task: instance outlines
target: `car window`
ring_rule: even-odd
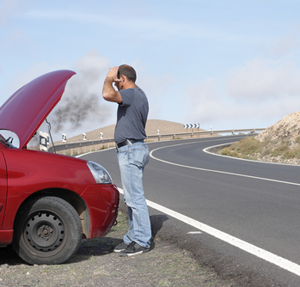
[[[19,148],[20,146],[20,144],[18,136],[14,132],[7,130],[0,130],[0,141],[6,146],[10,148]]]

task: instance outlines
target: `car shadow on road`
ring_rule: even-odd
[[[95,238],[91,239],[83,239],[82,242],[77,251],[65,264],[81,262],[87,260],[93,256],[104,256],[113,253],[114,247],[121,242],[124,235],[127,231],[128,227],[127,207],[124,202],[120,201],[118,221],[120,221],[118,225],[113,227],[109,233],[104,237]],[[17,265],[26,264],[15,252],[11,245],[4,248],[0,248],[0,266],[5,264],[10,265]],[[150,218],[152,233],[151,245],[151,249],[155,249],[155,238],[165,222],[169,219],[167,215],[162,214],[160,215],[151,215]]]
[[[17,254],[14,250],[11,244],[9,246],[1,248],[0,249],[0,266],[7,265],[12,265],[10,266],[23,264],[25,263]]]
[[[84,239],[79,247],[77,252],[67,261],[61,265],[65,264],[78,263],[87,260],[93,256],[102,256],[107,255],[113,252],[114,247],[121,241],[120,238],[116,238],[107,236],[103,237],[91,239]],[[6,247],[0,248],[0,268],[7,266],[15,266],[22,265],[27,263],[20,258],[11,245]]]
[[[75,263],[87,260],[91,257],[96,256],[104,256],[113,253],[114,247],[122,240],[119,238],[112,237],[108,236],[105,236],[107,237],[103,237],[90,239],[83,240],[78,250],[74,256],[69,260],[65,263]]]

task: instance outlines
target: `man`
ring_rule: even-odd
[[[146,138],[145,127],[149,110],[148,101],[144,92],[135,84],[136,78],[136,71],[130,66],[124,64],[119,67],[114,67],[109,69],[103,87],[103,97],[105,100],[118,103],[117,120],[114,137],[116,144],[119,165],[125,201],[128,207],[128,216],[129,230],[123,238],[123,241],[115,247],[114,251],[120,253],[120,256],[131,256],[150,251],[151,228],[148,210],[144,195],[143,182],[143,174],[144,168],[149,160],[149,151],[144,139]],[[115,85],[118,91],[114,89],[113,84]]]

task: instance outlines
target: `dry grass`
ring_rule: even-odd
[[[257,140],[253,137],[247,137],[235,143],[230,146],[223,149],[219,152],[220,154],[230,156],[242,158],[253,158],[254,154],[261,153],[263,149],[263,145]]]
[[[288,141],[274,142],[268,140],[261,142],[254,137],[247,137],[219,151],[220,154],[230,156],[241,158],[250,159],[255,159],[267,157],[275,158],[279,158],[283,160],[294,159],[300,159],[300,137],[297,138],[295,142],[292,143]]]

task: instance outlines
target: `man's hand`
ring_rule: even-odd
[[[117,75],[118,73],[118,67],[116,66],[112,68],[109,68],[109,70],[106,77],[107,80],[112,83],[115,82],[121,82],[121,79],[118,79]]]
[[[121,79],[118,79],[117,75],[118,73],[118,67],[112,67],[114,68],[110,68],[108,72],[104,83],[103,88],[102,94],[104,99],[107,101],[122,103],[122,98],[120,93],[113,88],[112,84],[115,83],[118,88],[118,83],[121,82]]]

